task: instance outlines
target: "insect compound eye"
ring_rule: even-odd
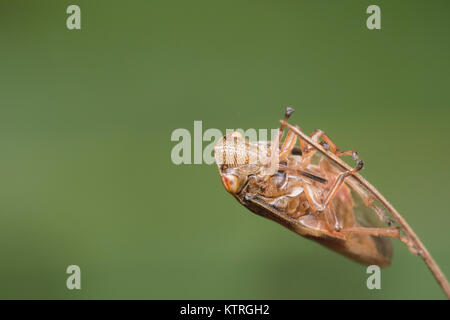
[[[241,187],[241,183],[240,179],[236,176],[231,174],[226,174],[221,177],[223,185],[228,192],[232,194],[235,194],[239,192]]]

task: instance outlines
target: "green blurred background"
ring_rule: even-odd
[[[382,271],[382,290],[367,290],[365,268],[248,211],[224,191],[214,165],[174,165],[171,161],[171,132],[178,127],[193,131],[193,120],[203,120],[203,128],[276,128],[286,105],[297,108],[292,120],[308,132],[321,127],[344,149],[357,149],[366,164],[363,173],[399,210],[418,233],[446,274],[450,276],[450,212],[447,201],[450,193],[449,147],[450,143],[450,26],[448,1],[346,1],[275,1],[259,0],[205,1],[0,0],[0,298],[112,299],[364,299],[445,298],[421,259],[410,254],[406,247],[396,240],[393,266]],[[66,6],[76,3],[81,7],[82,30],[69,31],[66,27]],[[72,263],[81,266],[82,290],[67,290],[65,269]],[[371,31],[366,28],[366,7],[378,3],[382,12],[382,29]]]

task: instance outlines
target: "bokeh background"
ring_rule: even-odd
[[[344,149],[357,149],[366,164],[363,173],[399,210],[418,233],[446,274],[450,276],[450,214],[448,198],[450,193],[450,39],[449,2],[444,0],[350,1],[250,0],[132,1],[0,0],[0,298],[82,299],[428,299],[445,297],[420,258],[411,255],[404,245],[395,241],[394,265],[382,271],[382,290],[367,290],[365,268],[248,211],[223,190],[215,165],[174,165],[171,161],[171,134],[176,127],[193,131],[193,120],[203,120],[203,128],[276,128],[286,105],[297,108],[292,120],[308,132],[321,127]],[[372,32],[366,28],[366,7],[377,3],[382,9],[382,30]],[[81,6],[82,30],[69,31],[66,27],[66,7],[72,3]],[[72,263],[81,266],[82,290],[67,290],[65,269]]]

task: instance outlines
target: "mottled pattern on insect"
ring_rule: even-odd
[[[328,159],[324,154],[298,136],[300,128],[286,123],[293,112],[293,108],[287,108],[279,130],[279,135],[269,142],[262,141],[256,142],[249,141],[237,132],[229,133],[220,140],[215,147],[215,156],[223,186],[232,195],[243,205],[253,212],[274,221],[307,238],[311,239],[360,263],[386,266],[390,264],[393,252],[391,242],[387,237],[401,237],[398,227],[390,227],[391,222],[386,214],[386,210],[378,203],[372,195],[352,177],[364,167],[356,151],[340,151],[329,137],[321,130],[314,131],[310,136],[311,140],[320,144],[324,149],[338,157],[351,156],[356,163],[353,170],[344,170]],[[284,138],[286,127],[287,133]]]

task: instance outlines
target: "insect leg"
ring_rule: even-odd
[[[328,150],[338,157],[346,156],[350,154],[357,163],[357,168],[362,166],[362,161],[358,159],[358,154],[355,150],[340,151],[331,139],[321,130],[316,129],[310,136],[310,137],[314,142],[319,143],[324,147],[324,149]],[[316,150],[304,140],[301,137],[299,133],[300,138],[299,139],[301,152],[304,159],[303,159],[305,164],[308,165],[310,161]],[[293,126],[282,120],[281,120],[282,128],[287,127],[293,130],[302,130],[297,126]],[[322,141],[319,140],[322,139]]]
[[[295,146],[297,139],[297,135],[290,129],[288,133],[280,148],[279,147],[283,133],[282,129],[280,129],[278,137],[274,138],[271,144],[271,154],[269,164],[271,171],[267,172],[272,172],[280,162],[286,161],[292,150]],[[287,111],[286,117],[290,116]]]
[[[324,148],[329,150],[333,153],[339,157],[346,155],[354,156],[355,161],[359,161],[358,156],[356,151],[350,150],[342,152],[336,146],[331,140],[322,130],[316,129],[310,136],[311,139],[319,144],[320,139],[324,140],[323,141]],[[299,139],[301,152],[303,157],[303,165],[308,166],[312,158],[316,152],[316,149],[311,146],[301,139]],[[300,130],[298,126],[295,127]]]
[[[286,161],[286,160],[291,152],[295,145],[297,140],[297,135],[292,131],[290,129],[281,147],[279,159],[280,163],[282,161]]]
[[[357,167],[349,171],[341,172],[336,178],[330,188],[330,190],[325,199],[323,203],[321,203],[317,200],[322,197],[315,196],[313,187],[306,183],[303,184],[307,196],[308,202],[310,202],[311,207],[317,214],[325,210],[336,195],[339,189],[343,185],[345,178],[354,174],[361,170],[364,164],[360,161]]]
[[[348,171],[347,175],[344,171],[343,175],[347,176],[357,172],[362,169],[364,164],[362,160],[359,159],[357,152],[353,150],[349,150],[341,152],[329,137],[321,130],[315,130],[311,136],[311,137],[315,142],[319,142],[319,139],[322,139],[322,144],[326,150],[327,149],[337,156],[340,157],[348,155],[352,156],[355,161],[357,162],[357,166],[352,171]],[[362,193],[360,194],[368,207],[374,200],[367,197],[364,197]],[[336,182],[340,178],[341,174],[336,180]],[[360,188],[354,188],[357,190]],[[346,177],[342,178],[343,179]]]
[[[321,200],[321,195],[318,189],[317,189],[312,185],[304,181],[303,180],[302,185],[305,196],[310,208],[317,214],[323,214],[325,218],[325,221],[330,229],[336,230],[340,230],[342,226],[342,222],[336,215],[334,208],[331,203],[328,207],[322,205]]]
[[[361,198],[366,206],[368,207],[372,206],[375,200],[375,198],[371,195],[363,188],[360,185],[356,180],[351,179],[347,179],[346,184],[352,188],[356,193],[358,193]],[[332,176],[338,175],[340,171],[334,166],[330,165],[331,164],[327,161],[320,161],[320,167],[322,172],[328,173],[332,173]]]
[[[346,171],[339,174],[333,183],[324,203],[324,207],[327,207],[329,203],[335,196],[337,192],[344,182],[345,178],[354,174],[361,170],[363,167],[363,162],[359,160],[357,167],[349,171]]]
[[[344,228],[338,231],[345,233],[349,233],[369,235],[380,237],[381,236],[392,237],[397,238],[407,245],[409,249],[412,253],[416,255],[420,253],[416,248],[413,242],[407,237],[400,234],[400,229],[395,227],[384,228],[353,227],[349,228]]]
[[[357,152],[353,150],[341,151],[339,149],[336,145],[327,134],[323,131],[319,129],[316,129],[310,136],[315,142],[319,142],[319,139],[323,139],[321,144],[325,147],[323,148],[327,149],[337,156],[339,157],[347,155],[352,156],[355,154],[357,155]]]
[[[300,140],[299,138],[301,147],[303,143],[303,147],[302,149],[307,155],[308,156],[304,157],[304,161],[305,165],[309,165],[310,162],[313,156],[316,152],[316,149],[314,148],[310,145],[305,142],[301,139]],[[320,130],[315,130],[310,136],[311,139],[316,142],[319,142],[320,136],[324,133]]]
[[[389,218],[383,211],[383,210],[374,203],[375,197],[369,193],[363,188],[361,186],[356,180],[351,179],[347,179],[345,182],[348,186],[360,196],[365,206],[369,207],[373,209],[377,215],[379,219],[390,226],[395,222]],[[328,173],[332,172],[334,176],[340,172],[335,167],[330,165],[328,161],[320,161],[320,168],[323,173]],[[332,179],[331,175],[327,175],[327,179]]]
[[[280,161],[285,161],[293,147],[295,146],[296,136],[289,133],[281,147],[281,154],[279,149],[284,132],[285,124],[282,123],[279,129],[277,136],[273,138],[270,144],[270,156],[267,163],[265,165],[265,175],[271,175],[275,173],[277,169],[278,165]],[[285,111],[284,120],[282,121],[287,122],[290,117],[294,111],[291,107],[287,107]]]
[[[312,158],[316,151],[315,149],[314,149],[304,141],[303,140],[299,138],[299,148],[294,145],[292,149],[291,147],[291,152],[302,156],[302,167],[305,168],[308,166]],[[301,131],[301,129],[296,125],[295,127],[296,129]],[[293,135],[294,133],[297,137],[297,134],[291,130],[288,134],[292,132]]]
[[[390,237],[401,238],[399,229],[394,227],[388,228],[380,228],[358,227],[352,227],[350,228],[344,228],[340,230],[340,232],[347,233],[352,233],[365,234],[375,236],[388,236]]]

